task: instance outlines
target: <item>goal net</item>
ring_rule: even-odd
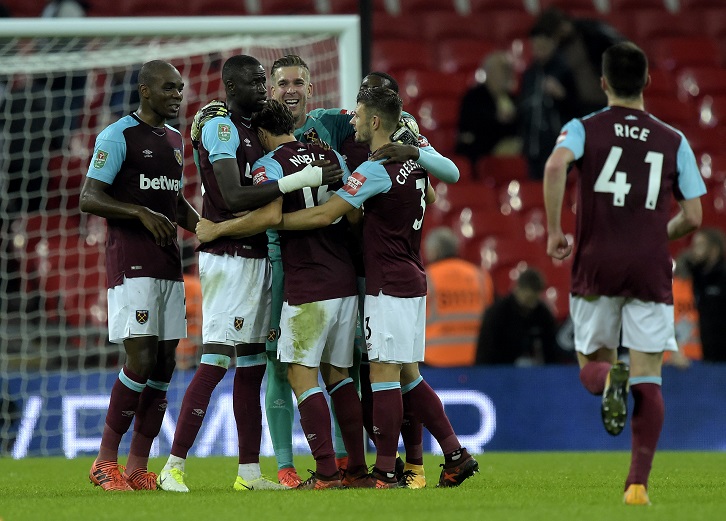
[[[104,260],[105,220],[79,212],[79,194],[92,154],[95,136],[107,125],[138,107],[137,77],[141,64],[154,58],[169,61],[179,69],[185,81],[183,105],[177,120],[168,122],[185,135],[185,195],[197,209],[201,209],[200,181],[193,163],[189,133],[192,118],[199,107],[213,99],[224,99],[220,68],[227,58],[238,53],[257,57],[269,73],[273,61],[286,54],[298,54],[309,64],[315,93],[310,107],[353,107],[361,70],[358,17],[352,16],[243,17],[16,20],[0,22],[0,218],[0,456],[63,455],[69,457],[98,450],[109,393],[123,359],[123,348],[108,343]],[[198,454],[236,453],[236,431],[224,422],[230,417],[226,394],[217,397],[217,413],[210,411],[206,429],[200,436]],[[168,451],[178,407],[191,374],[177,373],[169,393],[170,410],[161,435],[162,450]],[[190,338],[181,346],[182,366],[193,365],[200,334],[198,313],[190,309]],[[180,236],[186,271],[196,273],[195,238],[186,232]],[[271,445],[267,439],[262,452],[271,453]]]

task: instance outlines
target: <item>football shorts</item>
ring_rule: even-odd
[[[574,326],[575,349],[579,352],[588,356],[601,348],[617,349],[621,342],[622,330],[622,346],[637,351],[647,353],[655,353],[678,350],[675,338],[674,313],[673,305],[646,301],[628,297],[595,296],[591,297],[570,296],[570,312]]]
[[[391,363],[408,363],[424,361],[425,341],[426,309],[426,296],[405,298],[395,297],[381,293],[376,296],[366,294],[364,306],[365,316],[362,326],[369,360],[374,362]]]
[[[126,339],[144,336],[155,336],[161,341],[186,338],[187,330],[184,287],[183,282],[145,277],[125,278],[122,284],[107,290],[109,338],[110,342],[120,344]]]
[[[202,311],[203,315],[202,340],[204,344],[221,344],[232,346],[243,343],[264,343],[269,332],[272,274],[269,260],[226,255],[216,255],[205,252],[199,252],[199,272],[202,291]]]

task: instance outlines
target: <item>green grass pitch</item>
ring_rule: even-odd
[[[425,455],[428,486],[422,490],[362,490],[234,492],[232,486],[236,472],[236,458],[190,458],[187,463],[189,494],[176,494],[159,491],[107,493],[89,484],[87,476],[92,459],[33,458],[21,460],[0,459],[0,520],[5,521],[119,520],[198,521],[276,521],[365,520],[384,519],[392,521],[459,520],[557,521],[700,520],[726,520],[726,453],[657,452],[650,484],[650,498],[654,505],[647,507],[629,507],[622,504],[622,488],[629,464],[629,454],[621,452],[577,453],[548,453],[489,453],[477,456],[481,471],[458,488],[436,489],[442,456]],[[262,458],[262,469],[270,476],[277,475],[273,458]],[[311,457],[297,457],[296,465],[301,474],[314,463]],[[150,470],[158,471],[165,460],[157,459],[151,461]]]

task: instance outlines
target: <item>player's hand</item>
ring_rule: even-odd
[[[153,234],[157,245],[162,247],[173,244],[177,237],[177,232],[176,225],[169,220],[165,215],[153,211],[145,207],[138,216],[140,220],[147,230]]]
[[[420,133],[419,127],[417,122],[413,116],[406,114],[402,114],[399,120],[396,130],[390,136],[391,141],[409,145],[418,146],[418,142]]]
[[[327,160],[320,160],[310,163],[314,166],[322,167],[322,185],[331,185],[341,180],[344,173],[338,164]]]
[[[193,148],[197,150],[201,139],[201,135],[204,124],[211,119],[218,116],[227,117],[229,114],[225,101],[213,100],[211,102],[201,108],[195,115],[193,119],[190,134]]]
[[[555,259],[562,260],[571,254],[572,250],[572,245],[568,243],[567,239],[563,233],[561,231],[549,234],[547,240],[547,254]]]
[[[383,164],[395,162],[405,162],[409,160],[418,160],[420,154],[418,146],[393,142],[389,142],[380,147],[371,155],[370,160],[374,161],[384,159]]]
[[[216,224],[213,222],[204,218],[200,218],[200,219],[196,226],[196,234],[199,241],[203,243],[211,242],[217,239],[218,237]]]

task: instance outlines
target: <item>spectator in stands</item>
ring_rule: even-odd
[[[485,311],[477,344],[476,363],[485,365],[506,364],[521,366],[527,366],[558,363],[564,360],[556,341],[557,326],[555,317],[542,299],[542,295],[545,288],[545,282],[540,272],[532,268],[528,268],[521,273],[512,291],[507,295],[496,301]]]
[[[556,37],[558,44],[557,52],[561,54],[570,69],[574,74],[580,106],[577,115],[582,116],[603,108],[607,105],[607,99],[603,91],[600,87],[600,79],[602,67],[602,54],[606,49],[615,44],[625,40],[625,37],[614,28],[601,20],[575,17],[569,15],[555,7],[550,7],[541,13],[537,22],[548,28]]]
[[[529,34],[533,61],[523,73],[518,108],[520,116],[520,131],[523,141],[523,152],[528,162],[530,178],[539,180],[543,178],[544,166],[549,154],[554,146],[562,124],[579,114],[579,102],[574,74],[561,55],[557,52],[558,38],[557,31],[548,24],[535,23]]]
[[[517,111],[513,96],[516,81],[513,61],[510,55],[502,51],[495,51],[485,57],[481,69],[485,75],[484,81],[469,89],[463,97],[460,108],[456,153],[469,157],[473,167],[479,157],[489,155],[515,155],[521,153],[521,139],[518,134],[517,121]],[[477,171],[472,167],[472,172]]]
[[[426,268],[428,289],[427,304],[425,363],[435,367],[469,366],[474,364],[476,352],[476,342],[481,323],[482,311],[493,303],[493,285],[489,273],[458,256],[459,241],[455,234],[448,227],[439,227],[431,231],[426,237],[424,246],[425,256],[429,264]]]
[[[702,360],[702,351],[698,323],[699,319],[693,292],[692,278],[687,265],[687,251],[676,260],[673,275],[673,295],[675,336],[679,351],[665,352],[663,358],[664,364],[672,365],[682,369],[689,368],[691,360]]]
[[[707,362],[726,362],[726,278],[725,243],[722,231],[714,228],[703,228],[694,234],[691,245],[686,255],[687,265],[692,277],[693,292],[699,316],[699,325],[703,356],[703,360]]]

